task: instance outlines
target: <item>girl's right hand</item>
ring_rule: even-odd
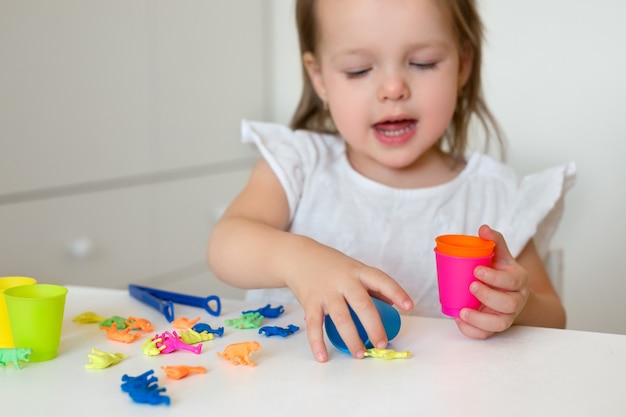
[[[329,314],[342,338],[353,357],[364,358],[365,349],[349,312],[348,305],[352,308],[360,320],[374,346],[381,349],[386,347],[388,342],[384,328],[377,310],[372,301],[371,296],[381,299],[405,311],[410,311],[413,307],[413,301],[398,283],[382,271],[368,266],[333,249],[320,244],[307,238],[301,237],[306,248],[301,248],[299,253],[307,255],[299,257],[298,271],[291,271],[287,284],[304,308],[307,333],[312,353],[317,361],[325,362],[329,359],[324,339],[323,327],[325,315]]]

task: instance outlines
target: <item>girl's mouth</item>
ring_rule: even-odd
[[[414,135],[417,125],[417,121],[413,119],[403,119],[401,120],[386,121],[374,124],[373,129],[375,137],[382,143],[386,145],[400,145],[405,143]]]

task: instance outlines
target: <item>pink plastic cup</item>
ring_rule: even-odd
[[[442,313],[452,317],[459,317],[460,309],[467,308],[477,309],[481,303],[469,290],[470,284],[477,280],[474,275],[475,268],[479,266],[491,266],[493,253],[487,256],[473,258],[452,256],[441,253],[435,248],[439,293],[439,297],[442,308]]]

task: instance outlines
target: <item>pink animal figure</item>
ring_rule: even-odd
[[[218,352],[217,356],[228,360],[235,365],[243,364],[244,365],[256,366],[256,363],[250,359],[252,352],[260,350],[261,346],[256,340],[251,342],[243,342],[227,345],[223,352]]]
[[[199,366],[193,366],[179,365],[177,366],[161,366],[161,367],[169,378],[176,379],[181,379],[191,374],[196,373],[206,373],[207,371],[205,367]]]
[[[200,317],[194,318],[196,319],[191,320],[185,317],[181,317],[172,321],[172,326],[178,329],[185,330],[191,329],[195,323],[197,323],[200,319]]]
[[[113,340],[127,343],[131,343],[140,337],[140,334],[134,333],[136,334],[130,334],[131,328],[127,327],[122,330],[117,330],[117,323],[113,322],[110,327],[102,326],[100,328],[101,330],[105,330],[109,339]]]
[[[173,352],[177,350],[186,350],[192,352],[196,354],[200,354],[202,349],[202,343],[196,346],[192,346],[183,342],[177,334],[166,331],[160,335],[155,336],[155,338],[161,338],[162,342],[156,344],[156,348],[160,348],[161,346],[165,346],[165,349],[161,350],[161,353],[165,354]]]

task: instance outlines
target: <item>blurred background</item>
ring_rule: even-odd
[[[215,280],[205,263],[205,248],[212,225],[245,182],[256,155],[240,143],[241,118],[288,123],[299,96],[301,79],[292,0],[217,1],[113,0],[0,0],[0,250],[0,275],[29,275],[43,282],[122,288],[134,283],[206,295],[241,297],[244,293]],[[618,0],[599,0],[595,2],[483,0],[479,2],[486,29],[484,77],[486,96],[508,139],[508,161],[523,175],[575,160],[578,168],[577,183],[567,196],[565,214],[551,247],[562,256],[563,279],[559,287],[568,312],[568,328],[626,334],[626,265],[619,261],[626,229],[623,215],[626,211],[626,163],[626,125],[622,122],[626,92],[626,27],[621,20],[626,13],[626,3]]]

